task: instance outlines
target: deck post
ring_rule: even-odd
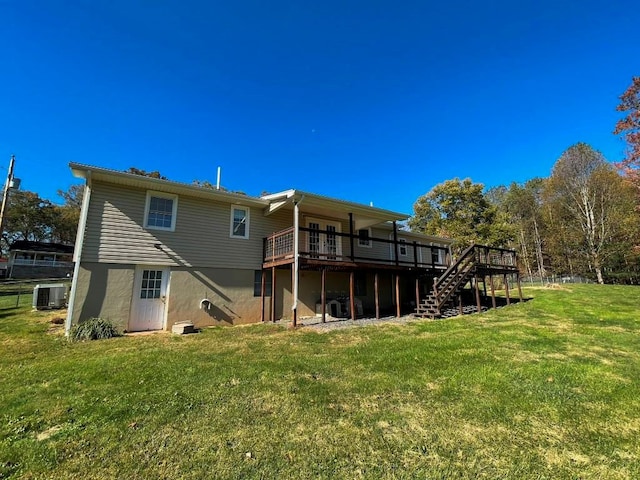
[[[520,276],[518,271],[516,274],[517,285],[518,289],[519,297],[520,302],[523,302],[523,297],[521,285]]]
[[[261,272],[261,322],[265,322],[265,304],[266,284],[266,274],[264,269],[262,269]]]
[[[396,316],[399,318],[401,315],[400,293],[400,281],[399,279],[400,277],[397,273],[395,276],[395,284],[396,306]]]
[[[354,238],[353,217],[353,213],[350,212],[348,215],[349,215],[349,229],[350,233],[349,237],[350,243],[350,258],[353,263],[354,259]]]
[[[504,274],[503,277],[505,285],[505,289],[506,299],[507,305],[510,305],[509,286],[507,276],[508,275]]]
[[[355,320],[356,318],[355,305],[355,296],[354,298],[355,290],[354,286],[355,272],[351,270],[350,275],[349,287],[350,291],[350,296],[349,300],[350,302],[351,320]]]
[[[463,305],[462,293],[460,293],[458,298],[459,306],[459,314],[462,315],[464,314]]]
[[[418,266],[418,245],[417,241],[413,241],[414,262],[414,267],[417,268]]]
[[[272,266],[272,277],[271,300],[271,321],[274,322],[276,321],[275,310],[276,312],[276,297],[275,293],[276,287],[276,268]]]
[[[378,320],[380,317],[379,295],[379,274],[376,270],[374,277],[374,287],[375,303],[376,319]]]
[[[326,323],[326,268],[322,268],[321,273],[321,301],[322,323]]]
[[[482,309],[479,287],[479,279],[478,275],[475,275],[474,278],[475,292],[477,309],[478,313],[481,313]]]
[[[292,307],[292,323],[293,327],[297,327],[297,291],[294,295],[294,303]],[[292,284],[295,284],[297,280],[297,273],[295,269],[296,268],[292,268]],[[293,287],[292,290],[294,290]]]
[[[420,303],[420,289],[419,276],[416,276],[415,284],[416,302],[416,312]]]
[[[396,221],[393,221],[393,234],[394,244],[395,260],[395,264],[399,266],[399,253],[398,244],[397,229],[397,225]]]
[[[494,287],[493,276],[491,273],[489,276],[490,282],[490,286],[492,302],[492,306],[495,310],[496,306],[495,289]]]

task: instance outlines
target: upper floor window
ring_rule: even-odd
[[[147,192],[145,215],[145,228],[173,231],[175,230],[178,197],[175,195],[157,192]]]
[[[371,247],[371,234],[370,229],[366,228],[364,229],[359,229],[358,232],[358,246],[365,247]]]
[[[437,246],[432,246],[431,251],[431,255],[432,263],[436,265],[442,264],[442,250],[436,247]]]
[[[399,255],[402,256],[407,256],[408,252],[407,249],[406,240],[401,238],[399,239],[398,240],[398,247]]]
[[[231,208],[230,236],[234,238],[242,238],[249,239],[249,209],[246,207],[234,205]]]

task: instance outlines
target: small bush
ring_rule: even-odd
[[[70,339],[73,341],[80,341],[106,339],[121,336],[121,334],[115,326],[108,320],[100,318],[91,318],[72,327],[70,334]]]

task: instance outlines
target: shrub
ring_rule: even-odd
[[[72,327],[70,334],[70,339],[73,341],[80,341],[106,339],[121,336],[121,334],[115,326],[108,320],[100,318],[91,318]]]

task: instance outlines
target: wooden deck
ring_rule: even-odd
[[[374,237],[361,238],[354,234],[300,227],[298,234],[298,261],[301,269],[315,269],[324,268],[347,271],[357,269],[411,271],[439,273],[446,269],[450,261],[449,249],[445,247],[420,244],[416,241],[406,242],[398,239],[396,234],[393,239]],[[295,263],[295,229],[291,227],[264,238],[263,268],[278,267]],[[364,240],[369,243],[371,254],[366,256],[361,254],[366,248],[355,249],[357,242]]]

